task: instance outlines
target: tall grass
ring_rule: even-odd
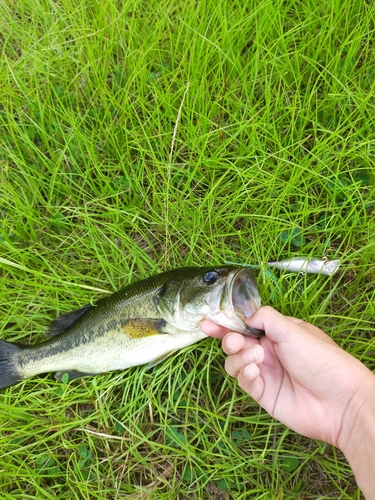
[[[157,1],[33,0],[1,3],[0,68],[0,298],[2,339],[32,343],[43,340],[48,323],[57,315],[86,304],[133,281],[176,266],[218,264],[226,260],[255,264],[299,254],[342,259],[340,271],[333,278],[276,273],[274,282],[262,266],[257,275],[263,303],[310,321],[324,329],[342,346],[374,370],[374,180],[375,126],[374,5],[370,2],[237,0],[197,2]],[[206,339],[150,370],[141,367],[63,384],[48,375],[23,382],[3,392],[0,397],[0,481],[2,498],[75,499],[300,498],[361,498],[343,455],[328,445],[300,437],[269,417],[223,372],[224,357],[217,341]]]

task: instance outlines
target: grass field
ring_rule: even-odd
[[[332,336],[336,342],[374,370],[374,252],[375,108],[374,3],[361,1],[229,0],[225,1],[53,0],[3,1],[0,6],[0,208],[0,338],[32,344],[45,339],[46,327],[57,315],[82,306],[143,277],[178,266],[220,264],[226,260],[253,264],[298,254],[342,259],[340,271],[331,278],[275,272],[277,284],[262,269],[256,274],[263,303],[314,323]],[[65,383],[56,382],[51,374],[20,383],[0,394],[0,495],[2,499],[268,499],[361,499],[345,457],[333,447],[298,436],[265,413],[224,373],[224,356],[217,340],[207,339],[148,371],[143,367]]]

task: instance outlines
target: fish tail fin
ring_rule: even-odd
[[[17,369],[16,362],[16,357],[21,348],[15,344],[0,340],[0,390],[10,386],[18,382],[22,377]]]

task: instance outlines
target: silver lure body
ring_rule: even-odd
[[[296,272],[314,274],[331,275],[335,273],[338,269],[340,264],[340,260],[323,260],[315,258],[301,257],[297,257],[295,258],[291,258],[279,261],[274,261],[268,262],[268,266],[276,268],[276,269],[285,270],[292,272]]]

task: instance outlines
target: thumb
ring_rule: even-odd
[[[307,333],[319,340],[338,347],[338,346],[327,334],[317,327],[300,319],[285,316],[269,306],[263,306],[256,313],[249,318],[246,322],[249,326],[265,330],[267,338],[274,342],[288,342],[300,340],[308,341]]]
[[[252,327],[266,331],[266,336],[273,342],[291,341],[291,331],[295,334],[299,330],[291,320],[269,306],[262,307],[248,319],[246,321],[247,324]],[[290,327],[294,325],[294,329]]]

